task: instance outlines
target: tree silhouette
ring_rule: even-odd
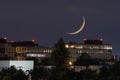
[[[81,56],[80,55],[74,64],[75,65],[81,65],[85,66],[92,65],[99,65],[100,63],[100,61],[96,59],[91,58],[87,53],[82,53]]]
[[[0,80],[27,80],[28,78],[26,74],[21,70],[17,70],[14,66],[9,67],[11,68],[6,69],[2,69],[2,71],[0,71]]]
[[[56,68],[64,68],[69,66],[69,58],[70,60],[69,56],[69,52],[67,48],[65,48],[65,43],[63,39],[64,38],[60,38],[57,43],[56,43],[54,47],[55,47],[55,48],[51,55],[51,58],[54,66],[56,66]]]
[[[51,65],[52,64],[51,59],[52,58],[44,58],[42,59],[40,64],[44,66]]]
[[[54,68],[52,68],[51,73],[49,77],[49,80],[64,80],[65,75],[66,73],[67,68],[68,70],[69,65],[69,61],[70,57],[69,59],[69,53],[68,49],[65,48],[65,43],[63,39],[64,38],[60,38],[56,44],[55,44],[54,48],[55,48],[51,55],[51,59],[54,66]]]

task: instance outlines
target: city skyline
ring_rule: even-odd
[[[45,46],[49,46],[54,45],[60,37],[64,37],[65,42],[73,41],[82,43],[84,38],[91,39],[96,39],[103,38],[103,43],[109,43],[113,45],[113,54],[115,54],[120,55],[120,47],[119,43],[120,39],[118,35],[119,35],[120,24],[119,20],[120,18],[119,13],[120,13],[119,9],[120,7],[119,3],[120,1],[116,1],[110,0],[109,2],[104,0],[100,1],[94,1],[85,0],[87,1],[77,0],[76,1],[70,0],[58,1],[54,0],[50,1],[49,0],[45,1],[39,1],[23,0],[19,1],[13,0],[11,1],[7,0],[5,1],[1,1],[0,4],[0,25],[1,27],[0,32],[1,36],[7,36],[9,41],[13,40],[17,41],[22,40],[30,40],[35,39],[39,45]],[[65,34],[68,32],[76,31],[82,23],[82,17],[84,16],[86,20],[86,24],[85,27],[79,34],[73,35]]]

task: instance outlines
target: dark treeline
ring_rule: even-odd
[[[79,72],[75,72],[73,68],[73,70],[71,70],[67,68],[63,70],[60,70],[62,71],[56,69],[56,68],[49,69],[41,67],[37,68],[36,68],[28,73],[32,74],[31,75],[31,79],[34,80],[120,80],[120,75],[119,77],[120,71],[120,62],[116,62],[116,63],[109,67],[106,67],[104,66],[101,68],[99,73],[96,72],[98,71],[93,71],[89,69],[83,70]],[[29,74],[24,74],[26,73],[21,70],[18,70],[13,67],[8,68],[10,69],[4,69],[0,71],[0,80],[28,80],[29,76]]]

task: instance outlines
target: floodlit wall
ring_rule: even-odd
[[[3,60],[5,61],[0,61],[0,70],[2,70],[4,68],[8,68],[12,66],[13,66],[17,69],[20,70],[18,69],[22,69],[24,71],[29,70],[33,70],[34,66],[34,61],[30,60],[20,60],[22,61],[14,60]]]

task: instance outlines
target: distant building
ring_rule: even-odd
[[[9,43],[7,42],[7,38],[3,38],[1,39],[0,40],[0,56],[6,56],[10,59],[15,60],[24,60],[28,57],[34,57],[39,59],[39,60],[43,59],[41,58],[50,57],[52,52],[54,49],[54,47],[46,47],[40,46],[37,44],[36,44],[34,40],[28,41],[11,42]],[[110,44],[103,44],[103,40],[102,39],[96,40],[90,40],[84,39],[84,43],[78,43],[74,42],[66,43],[65,46],[69,50],[71,54],[70,53],[71,61],[69,62],[73,62],[72,63],[76,61],[79,56],[81,56],[82,53],[86,53],[90,55],[92,58],[103,59],[112,59],[114,58],[112,54],[112,45]]]
[[[13,58],[15,53],[15,49],[16,48],[12,47],[12,45],[7,42],[7,37],[2,37],[4,38],[0,38],[0,59],[4,59],[2,60],[6,59]]]
[[[72,60],[73,62],[77,60],[76,59],[80,56],[81,56],[82,53],[86,53],[90,55],[92,57],[90,58],[104,59],[113,59],[114,57],[112,54],[112,45],[110,44],[103,44],[103,40],[102,39],[98,40],[90,40],[84,39],[84,43],[80,43],[72,42],[68,43],[64,46],[66,46],[66,48],[68,48],[71,53]]]

